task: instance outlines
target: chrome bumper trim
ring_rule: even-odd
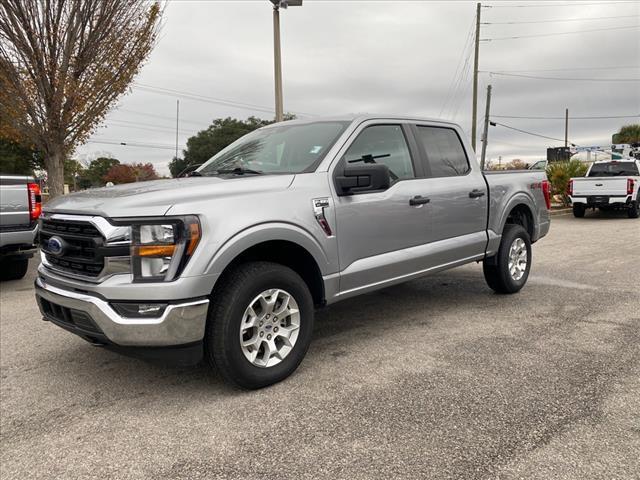
[[[40,307],[40,297],[58,305],[87,313],[103,332],[110,341],[117,345],[124,346],[162,346],[181,345],[201,341],[204,336],[209,300],[205,299],[176,304],[169,304],[161,317],[145,319],[126,318],[121,316],[111,308],[108,302],[93,296],[65,290],[49,285],[39,276],[35,283],[36,297]]]

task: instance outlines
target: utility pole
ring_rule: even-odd
[[[488,130],[490,119],[490,105],[492,85],[488,85],[487,90],[486,108],[485,115],[485,119],[483,135],[482,140],[482,149],[480,167],[481,165],[481,171],[484,170],[487,145],[488,141]]]
[[[179,120],[179,100],[176,100],[176,136],[175,151],[175,155],[176,161],[178,158],[178,148]]]
[[[275,121],[280,123],[283,119],[283,102],[282,79],[281,54],[280,37],[280,28],[279,5],[274,4],[273,11],[274,50],[274,66],[275,88]]]
[[[565,148],[568,147],[568,108],[566,108],[565,113]]]
[[[475,152],[476,148],[476,135],[477,113],[477,100],[478,78],[479,53],[480,31],[481,9],[481,3],[477,3],[476,20],[475,49],[473,83],[472,125],[471,135],[472,139],[472,146]]]

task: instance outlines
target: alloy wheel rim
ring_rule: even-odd
[[[298,305],[294,297],[286,291],[281,289],[270,289],[262,292],[251,301],[245,310],[240,327],[239,338],[242,351],[246,359],[255,366],[263,368],[271,367],[278,364],[288,356],[294,347],[298,338],[300,327],[300,313]]]
[[[518,237],[512,243],[509,251],[508,270],[513,280],[518,281],[523,277],[527,269],[528,261],[528,254],[526,244],[522,238]]]

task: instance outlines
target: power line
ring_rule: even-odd
[[[515,70],[495,70],[491,71],[487,70],[480,70],[480,72],[485,73],[508,73],[531,72],[544,72],[567,71],[596,70],[607,70],[630,69],[640,69],[640,65],[633,66],[603,66],[581,67],[570,67],[550,69],[537,69]]]
[[[564,139],[560,139],[543,135],[516,128],[514,127],[497,122],[492,121],[493,124],[498,125],[511,130],[518,131],[518,132],[542,138],[549,139],[561,142],[564,142]],[[569,142],[572,146],[576,146],[573,142]]]
[[[241,102],[225,99],[215,97],[211,97],[190,92],[159,87],[146,84],[134,83],[134,86],[139,89],[147,92],[193,100],[222,105],[237,108],[264,112],[265,113],[274,113],[273,109],[265,106]],[[298,115],[309,116],[313,116],[312,114],[301,112],[291,112]]]
[[[582,30],[567,32],[559,32],[542,34],[524,35],[518,36],[500,37],[492,38],[480,39],[480,41],[486,42],[502,40],[507,40],[527,38],[542,37],[555,36],[577,34],[596,32],[617,30],[632,29],[636,29],[640,28],[639,24],[632,26],[610,27],[607,28],[593,29]]]
[[[560,23],[580,21],[591,21],[626,18],[625,19],[635,18],[639,18],[640,15],[626,16],[594,17],[581,18],[561,19],[549,19],[545,20],[525,21],[503,22],[484,22],[480,25],[509,25],[528,24],[551,23]]]
[[[613,4],[627,4],[632,5],[640,2],[636,1],[613,1],[609,2],[583,3],[556,4],[548,2],[540,2],[539,4],[525,5],[482,5],[483,8],[536,8],[541,7],[545,8],[552,7],[563,7],[586,6],[608,5]]]
[[[168,120],[175,121],[175,117],[166,116],[136,111],[122,108],[118,108],[114,111],[118,112],[122,112],[133,113],[131,114],[156,118]],[[180,123],[187,123],[195,125],[202,126],[204,122],[200,122],[192,120],[184,120],[180,118]]]
[[[459,87],[463,80],[470,60],[471,50],[475,36],[475,24],[476,20],[475,16],[470,26],[468,34],[455,70],[453,80],[449,86],[446,97],[439,114],[440,117],[451,99],[451,110],[455,105],[455,101]],[[465,60],[463,64],[463,59]]]
[[[488,71],[490,72],[482,72],[484,73],[488,73],[492,76],[496,75],[501,76],[524,78],[537,79],[548,80],[571,81],[583,81],[606,82],[640,82],[640,78],[589,78],[579,77],[575,78],[563,77],[549,77],[518,74],[495,72]]]
[[[549,120],[562,119],[566,118],[563,116],[521,116],[499,115],[492,115],[493,118],[525,119],[532,119],[536,120],[539,119]],[[627,115],[605,116],[591,116],[573,117],[569,117],[570,120],[581,120],[604,119],[610,119],[633,118],[639,118],[640,114],[635,115]]]
[[[149,144],[128,142],[121,142],[109,140],[97,141],[99,140],[88,140],[87,143],[92,143],[114,145],[120,146],[141,147],[148,148],[165,149],[174,150],[176,145]],[[180,146],[184,148],[184,145]]]
[[[168,132],[174,133],[176,131],[175,128],[151,124],[146,124],[142,123],[123,120],[111,120],[107,121],[107,125],[122,126],[130,128],[147,130],[151,131]],[[193,130],[188,131],[186,130],[179,130],[179,132],[186,135],[190,135],[195,134]]]

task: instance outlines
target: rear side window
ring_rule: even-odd
[[[638,176],[639,172],[636,162],[617,162],[602,163],[595,163],[593,164],[588,176],[591,177],[624,176]]]
[[[469,172],[470,168],[466,154],[460,139],[453,129],[437,127],[417,126],[418,136],[418,140],[423,147],[427,157],[428,167],[426,170],[431,172],[430,177],[444,177],[464,175]]]
[[[344,156],[347,163],[372,162],[385,165],[389,168],[392,184],[400,180],[415,178],[415,175],[411,158],[401,125],[375,125],[366,128],[361,132],[348,149]]]

